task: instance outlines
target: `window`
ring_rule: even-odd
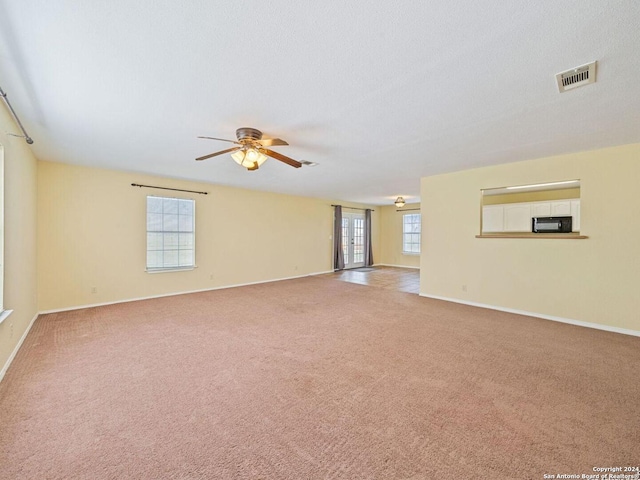
[[[421,214],[403,214],[403,253],[410,254],[420,254],[421,234]]]
[[[0,145],[0,324],[4,318],[3,311],[4,305],[3,300],[4,284],[4,149],[2,145]]]
[[[12,312],[12,310],[5,310],[4,307],[4,296],[3,298],[4,290],[4,150],[2,145],[0,145],[0,325]]]
[[[147,196],[147,271],[158,271],[190,269],[195,267],[195,239],[194,235],[195,211],[195,200],[185,199]]]

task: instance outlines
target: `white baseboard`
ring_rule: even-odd
[[[381,264],[376,264],[373,266],[383,266],[400,268],[417,269],[419,270],[421,268],[418,266],[413,266],[399,265],[391,264],[379,263]]]
[[[275,282],[288,280],[324,274],[330,273],[334,273],[333,269],[328,271],[317,272],[301,275],[267,280],[238,284],[228,285],[202,289],[178,292],[141,297],[132,298],[107,302],[74,306],[57,309],[45,310],[38,313],[40,314],[48,314],[83,309],[137,301],[181,295],[232,288],[254,285]]]
[[[445,297],[420,293],[421,297],[429,298],[467,305],[482,308],[500,311],[539,318],[559,322],[606,331],[640,337],[640,331],[633,330],[610,326],[560,317],[538,313],[496,306],[452,298]]]
[[[10,365],[14,359],[27,336],[31,329],[35,321],[38,318],[39,314],[38,312],[33,318],[25,331],[11,354],[0,371],[0,383],[5,375]]]

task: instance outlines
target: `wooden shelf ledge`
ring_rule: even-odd
[[[589,237],[578,233],[497,233],[495,234],[484,234],[476,235],[475,238],[525,238],[529,239],[533,238],[542,239],[586,239]]]

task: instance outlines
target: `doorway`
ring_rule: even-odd
[[[363,213],[343,213],[342,222],[342,245],[344,257],[344,269],[364,267],[364,239],[365,231],[364,227],[365,217]]]

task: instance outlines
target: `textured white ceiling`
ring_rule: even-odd
[[[491,1],[347,1],[297,2],[292,0],[190,1],[148,0],[124,1],[0,0],[0,82],[35,142],[32,147],[38,159],[134,171],[256,189],[377,204],[390,204],[400,194],[410,202],[419,198],[419,177],[469,168],[640,141],[640,4],[639,0]],[[290,146],[273,148],[288,156],[320,163],[314,168],[295,169],[271,159],[257,172],[246,172],[225,155],[198,163],[193,158],[229,147],[227,143],[196,139],[200,135],[234,138],[236,127],[251,126],[288,141]],[[599,60],[597,83],[559,95],[554,74],[593,60]]]

